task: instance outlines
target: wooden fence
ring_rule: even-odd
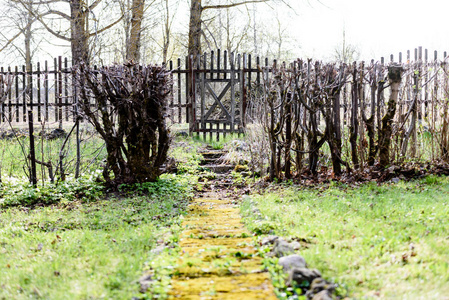
[[[263,85],[263,70],[270,72],[279,65],[286,64],[253,56],[249,54],[237,55],[224,51],[216,50],[197,58],[171,61],[166,66],[172,71],[173,83],[173,91],[170,102],[170,120],[174,123],[190,123],[190,132],[207,135],[236,132],[243,132],[247,110],[251,107],[251,99],[254,95],[254,90]],[[75,112],[76,90],[72,82],[72,71],[66,58],[57,57],[52,63],[45,61],[43,65],[38,63],[34,69],[26,70],[25,66],[1,68],[0,73],[4,76],[11,74],[14,82],[12,88],[0,106],[0,123],[8,122],[19,124],[27,122],[27,110],[33,110],[36,116],[34,121],[60,124],[73,121]],[[420,47],[403,55],[400,53],[396,61],[419,73],[417,84],[422,87],[419,94],[420,119],[426,116],[427,110],[436,105],[444,95],[441,87],[441,70],[445,65],[443,59],[438,59],[437,51],[430,59],[428,52]],[[412,92],[415,85],[412,72],[407,74],[402,83],[404,94],[401,94],[400,113],[404,113],[405,106],[412,101]],[[352,83],[348,81],[342,91],[342,109],[345,116],[349,106],[345,99],[349,99]],[[4,80],[0,84],[0,95],[5,84]],[[388,64],[381,58],[380,65]],[[389,61],[395,61],[392,54]],[[443,58],[448,55],[444,52]]]
[[[73,105],[74,101],[71,69],[68,66],[68,59],[59,58],[55,58],[52,67],[46,60],[43,65],[37,63],[36,68],[26,70],[25,66],[19,67],[0,68],[0,73],[2,76],[0,91],[0,96],[4,96],[0,108],[1,115],[0,120],[1,123],[9,122],[16,125],[27,122],[27,111],[32,110],[36,116],[35,121],[40,122],[72,122],[74,114]],[[8,74],[12,82],[11,90],[6,95],[2,95],[6,88]]]

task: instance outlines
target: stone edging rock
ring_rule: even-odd
[[[260,247],[270,247],[270,251],[265,256],[279,258],[278,264],[283,270],[286,281],[286,286],[294,290],[300,288],[303,296],[304,294],[308,300],[330,300],[335,299],[335,293],[336,285],[325,280],[317,269],[309,269],[304,258],[295,252],[300,249],[300,244],[296,241],[289,242],[278,236],[271,235],[262,238],[259,242]]]

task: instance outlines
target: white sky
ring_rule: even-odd
[[[367,60],[374,59],[379,60],[382,55],[388,62],[390,53],[397,59],[398,53],[402,50],[404,59],[408,49],[412,51],[419,46],[429,49],[429,57],[433,59],[433,51],[438,50],[440,60],[443,55],[443,51],[449,51],[449,0],[428,0],[424,1],[410,0],[288,0],[294,4],[295,12],[287,9],[283,5],[278,7],[275,13],[268,5],[257,4],[261,10],[259,15],[263,20],[265,24],[277,24],[276,15],[283,21],[282,26],[288,28],[291,36],[295,37],[295,45],[299,44],[300,48],[294,51],[297,57],[305,58],[309,57],[324,60],[331,58],[335,48],[342,43],[344,28],[346,32],[346,42],[356,46],[361,54],[360,59]],[[178,28],[182,31],[187,31],[188,18],[187,16],[189,0],[181,0],[176,19]],[[43,48],[51,46],[50,55],[64,55],[64,51],[69,51],[68,47],[57,47],[50,45],[40,44]],[[247,18],[246,11],[243,10],[242,18]],[[42,60],[43,56],[37,56],[35,61]],[[55,44],[64,44],[58,39]],[[274,2],[270,2],[269,6],[275,6]],[[219,0],[210,0],[212,4]],[[0,5],[4,0],[0,0]]]
[[[378,59],[382,56],[389,60],[389,54],[394,54],[396,60],[401,50],[404,58],[407,50],[412,50],[419,46],[429,49],[429,56],[433,58],[433,51],[438,50],[440,59],[444,50],[449,52],[449,2],[445,0],[428,0],[424,1],[406,0],[321,0],[321,4],[315,0],[310,0],[309,4],[302,4],[293,20],[295,31],[302,48],[302,54],[311,57],[324,59],[330,56],[337,44],[342,44],[343,28],[346,32],[346,42],[357,46],[361,53],[361,59]],[[305,0],[296,0],[305,2]]]

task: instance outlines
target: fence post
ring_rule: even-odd
[[[32,110],[28,110],[28,121],[29,129],[30,149],[31,170],[30,179],[30,181],[34,187],[37,185],[36,159],[35,154],[34,131],[33,133],[33,114]]]

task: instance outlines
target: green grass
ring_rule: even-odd
[[[69,178],[63,182],[48,183],[35,187],[26,180],[9,177],[4,180],[0,185],[0,208],[4,208],[14,206],[25,206],[29,207],[56,204],[57,203],[67,203],[76,200],[82,200],[83,202],[94,201],[103,196],[104,188],[101,183],[97,180],[100,172],[99,171],[84,175],[79,178]]]
[[[214,134],[212,139],[213,140],[209,139],[209,135],[207,135],[206,139],[203,139],[203,135],[195,135],[192,139],[198,142],[203,143],[210,146],[211,147],[216,150],[220,150],[224,148],[226,144],[227,144],[232,141],[238,139],[240,139],[239,134],[235,133],[232,134],[227,134],[226,136],[220,135],[219,141],[216,140],[216,134]]]
[[[192,196],[188,178],[175,177],[167,175],[159,182],[142,185],[136,194],[125,197],[112,197],[89,202],[77,201],[62,201],[57,204],[33,209],[22,207],[13,207],[0,210],[0,299],[130,299],[134,296],[142,297],[137,281],[152,258],[150,251],[160,242],[170,243],[176,241],[181,217],[185,213],[188,199]]]
[[[27,177],[27,166],[26,158],[30,152],[30,148],[29,137],[22,136],[17,139],[0,139],[0,172],[1,178],[10,177],[20,178]],[[81,157],[80,166],[81,173],[89,172],[101,168],[102,161],[106,158],[106,151],[103,141],[98,135],[85,131],[80,134],[81,141],[80,146]],[[40,161],[51,162],[53,166],[53,171],[55,174],[59,160],[59,152],[64,142],[64,138],[52,140],[47,140],[35,133],[35,143],[36,159]],[[64,149],[64,168],[66,175],[71,176],[75,175],[76,149],[76,139],[73,133],[69,138]],[[47,167],[37,164],[37,177],[40,182],[43,179],[48,180],[48,171]]]
[[[355,187],[333,184],[311,188],[304,188],[283,186],[244,201],[242,207],[249,228],[261,234],[271,232],[283,236],[297,237],[307,242],[307,246],[300,251],[310,267],[319,269],[325,278],[339,284],[339,293],[355,299],[368,298],[401,299],[439,299],[449,293],[449,220],[449,178],[432,176],[419,181],[377,186],[374,182]],[[255,210],[256,206],[260,213],[259,217]]]

